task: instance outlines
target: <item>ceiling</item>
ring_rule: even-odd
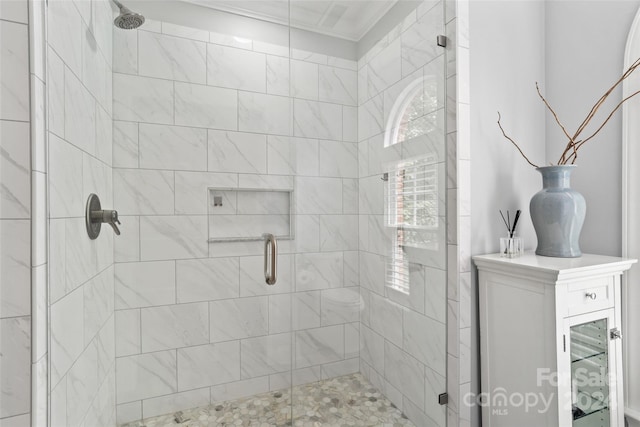
[[[398,0],[291,0],[291,13],[290,26],[297,28],[358,42],[389,10]],[[289,0],[186,0],[203,6],[250,17],[286,25],[289,23]]]

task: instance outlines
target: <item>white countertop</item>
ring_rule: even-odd
[[[499,253],[475,256],[472,258],[477,267],[481,270],[489,270],[507,272],[526,271],[534,275],[546,276],[548,280],[550,275],[556,280],[573,279],[592,274],[597,272],[602,274],[621,273],[629,269],[637,260],[633,259],[590,254],[584,254],[580,257],[574,258],[563,258],[539,256],[532,251],[527,251],[521,257],[511,258],[501,257]]]

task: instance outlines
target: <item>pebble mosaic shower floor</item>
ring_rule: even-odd
[[[239,426],[262,427],[283,426],[312,427],[375,426],[396,427],[403,426],[416,427],[398,409],[360,374],[352,374],[323,381],[294,387],[293,392],[293,422],[291,418],[291,393],[289,389],[278,392],[270,392],[199,408],[190,409],[182,412],[183,423],[177,423],[174,414],[164,415],[126,424],[122,427],[206,427]]]

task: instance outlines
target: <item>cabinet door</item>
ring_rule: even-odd
[[[620,351],[619,339],[611,335],[617,328],[613,308],[564,319],[563,352],[560,358],[563,363],[559,363],[560,375],[559,393],[560,425],[576,427],[621,427],[618,406],[619,399],[617,386]]]

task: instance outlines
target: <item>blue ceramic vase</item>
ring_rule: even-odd
[[[586,205],[584,197],[576,191],[570,188],[570,173],[577,167],[573,165],[540,167],[536,169],[541,173],[543,181],[543,189],[534,195],[530,203],[530,214],[538,239],[536,254],[542,256],[567,258],[578,257],[582,256],[579,244],[579,239],[586,212]]]

